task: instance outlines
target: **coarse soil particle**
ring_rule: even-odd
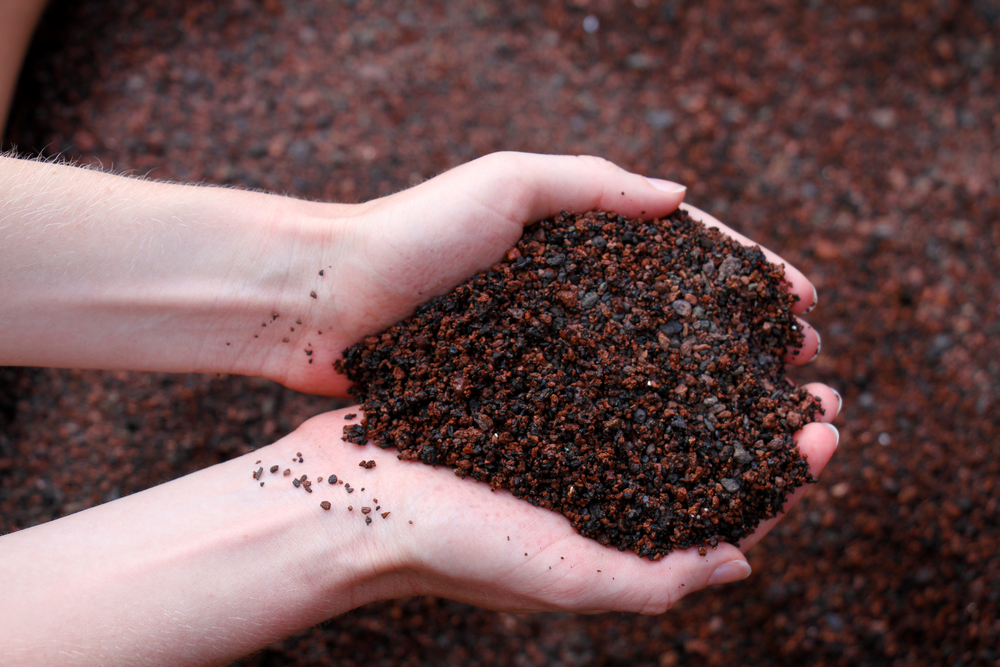
[[[328,510],[331,508],[331,504],[329,501],[323,500],[325,501],[321,501],[320,505],[323,510]]]
[[[663,220],[645,221],[608,213],[564,214],[529,228],[503,261],[419,308],[412,317],[349,348],[335,367],[356,383],[350,391],[364,406],[363,422],[345,427],[345,440],[398,448],[401,459],[448,466],[534,504],[563,513],[583,535],[654,560],[676,549],[738,541],[779,511],[791,490],[813,480],[792,439],[792,432],[812,420],[819,405],[812,396],[785,383],[783,358],[789,348],[800,348],[803,337],[791,308],[797,298],[788,292],[782,267],[768,263],[758,247],[748,248],[678,211]]]

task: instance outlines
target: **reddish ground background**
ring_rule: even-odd
[[[820,307],[809,317],[823,335],[823,355],[794,378],[829,382],[844,394],[840,450],[806,500],[749,557],[755,572],[746,582],[692,595],[661,617],[497,614],[433,598],[372,604],[273,645],[238,664],[439,665],[996,665],[1000,660],[1000,306],[1000,4],[995,0],[927,0],[865,4],[833,0],[681,3],[671,0],[538,2],[276,0],[59,2],[51,7],[28,60],[5,145],[162,178],[259,188],[310,198],[359,202],[406,186],[497,149],[599,154],[635,171],[688,183],[689,199],[802,267],[820,288]],[[332,404],[258,379],[4,368],[0,373],[0,532],[21,529],[154,485],[271,442]]]

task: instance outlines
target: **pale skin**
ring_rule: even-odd
[[[750,573],[743,552],[767,533],[776,517],[736,547],[676,552],[655,563],[578,536],[565,518],[443,469],[397,460],[394,451],[343,443],[344,414],[358,408],[320,415],[271,446],[143,492],[0,538],[0,560],[9,574],[0,592],[0,662],[7,664],[224,664],[270,642],[370,601],[415,595],[437,595],[501,611],[662,612],[691,591],[744,578]],[[238,190],[161,184],[66,166],[0,158],[0,364],[246,374],[267,377],[299,390],[343,397],[347,384],[330,365],[345,346],[406,316],[415,306],[495,262],[516,242],[524,224],[567,210],[611,209],[630,216],[663,216],[680,205],[684,188],[627,172],[596,158],[504,153],[481,158],[404,192],[360,205],[321,204]],[[807,388],[822,401],[823,413],[794,436],[815,477],[836,448],[839,398],[831,388],[814,383]],[[335,471],[358,491],[320,483],[310,495],[268,470],[273,463],[314,479]],[[786,264],[786,274],[801,314],[815,304],[815,289],[801,273]],[[787,356],[789,364],[808,362],[820,345],[816,332],[803,323],[806,340],[801,354]],[[358,512],[374,498],[390,515],[367,526]],[[250,476],[262,461],[264,488]],[[691,207],[692,213],[736,236],[721,224]],[[357,467],[362,458],[378,462],[371,472]],[[805,492],[801,488],[787,501],[786,512]],[[303,452],[304,464],[291,463],[294,453]]]

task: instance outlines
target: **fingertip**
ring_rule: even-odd
[[[746,558],[728,561],[720,565],[714,570],[707,583],[708,586],[730,584],[745,579],[752,573],[752,569]]]
[[[839,414],[843,405],[843,400],[839,393],[833,388],[821,383],[810,383],[803,386],[806,391],[820,401],[821,406],[817,421],[825,422],[832,422]]]
[[[653,218],[668,215],[680,205],[686,192],[686,187],[668,180],[648,177],[631,172],[603,158],[585,155],[543,155],[523,153],[497,153],[481,158],[482,162],[505,186],[493,189],[494,206],[508,214],[511,219],[527,224],[567,211],[583,212],[593,210],[611,211],[627,217]]]
[[[793,365],[803,365],[814,361],[818,356],[822,347],[821,339],[818,332],[807,322],[800,318],[796,318],[799,329],[803,335],[802,345],[799,347],[792,347],[788,348],[785,358],[786,363]]]
[[[806,425],[796,433],[795,440],[802,454],[809,462],[810,474],[814,477],[818,477],[836,450],[839,444],[839,430],[833,425],[827,422],[818,421]]]
[[[750,567],[741,549],[728,542],[723,542],[701,554],[696,546],[670,555],[661,561],[666,569],[665,577],[659,584],[667,587],[665,593],[668,600],[667,608],[671,607],[679,600],[689,594],[703,589],[709,586],[731,583],[746,578],[750,573]]]
[[[829,422],[817,422],[830,430],[832,434],[834,439],[833,444],[834,450],[839,444],[839,438],[840,440],[839,429],[835,425]]]
[[[675,194],[684,195],[687,189],[684,185],[663,179],[649,177],[645,177],[652,187],[660,191]]]
[[[818,302],[818,293],[817,289],[814,284],[810,282],[810,286],[812,289],[812,296],[811,301],[807,304],[802,312],[805,314],[812,312],[815,308]]]
[[[822,338],[818,332],[809,325],[803,322],[815,335],[816,344],[815,345],[815,350],[812,356],[810,357],[809,362],[814,361],[820,354],[822,350]]]
[[[801,272],[785,263],[785,279],[789,285],[789,291],[799,298],[791,307],[793,314],[800,315],[808,314],[814,309],[818,301],[818,292],[814,284]]]
[[[833,387],[829,387],[830,391],[834,394],[837,400],[838,406],[835,415],[839,415],[843,407],[843,398],[841,394]]]

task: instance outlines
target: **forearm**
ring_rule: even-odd
[[[333,286],[317,273],[335,262],[338,227],[330,213],[348,212],[348,207],[335,207],[240,190],[176,185],[121,177],[86,169],[0,157],[0,239],[0,364],[16,365],[261,374],[283,344],[298,351],[299,365],[307,365],[304,322],[314,338],[336,323],[307,321],[316,301],[309,292],[330,299]]]
[[[361,513],[361,496],[377,492],[371,483],[365,493],[347,494],[343,485],[316,484],[314,494],[292,485],[292,477],[268,471],[276,463],[314,481],[320,472],[339,472],[358,487],[365,486],[354,445],[348,446],[326,428],[305,427],[277,443],[237,459],[93,509],[0,538],[0,558],[6,577],[0,593],[0,663],[5,665],[220,664],[370,600],[397,592],[386,588],[393,566],[374,557],[392,525],[375,514],[378,525],[366,526]],[[264,487],[250,475],[262,465]],[[296,452],[303,452],[305,463],[291,462]],[[332,500],[331,510],[321,508],[321,500]]]

